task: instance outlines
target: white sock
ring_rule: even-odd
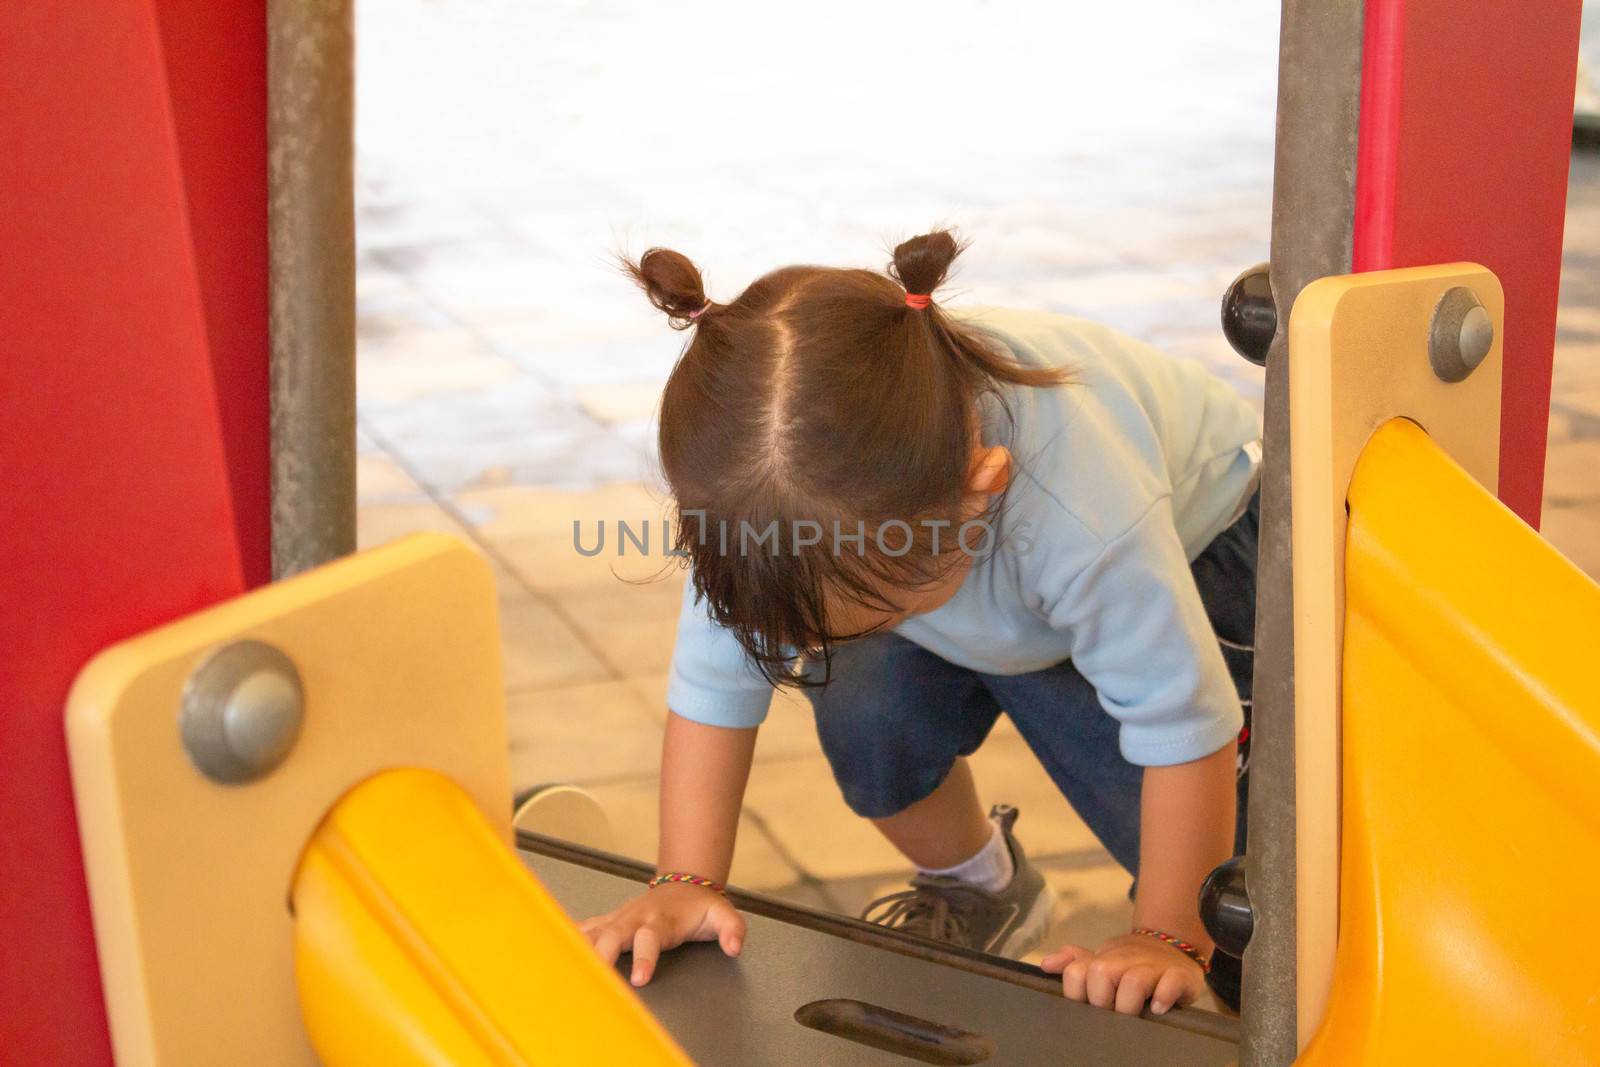
[[[992,893],[999,892],[1008,886],[1014,874],[1014,861],[1009,848],[998,824],[992,822],[992,833],[989,840],[978,853],[961,863],[946,869],[919,869],[921,874],[957,879]]]

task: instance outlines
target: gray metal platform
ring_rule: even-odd
[[[920,1062],[1101,1067],[1233,1064],[1238,1058],[1237,1044],[1227,1039],[1234,1022],[1197,1011],[1177,1014],[1187,1020],[1178,1023],[1125,1016],[1069,1001],[1055,994],[814,928],[823,918],[797,910],[804,922],[781,919],[783,905],[766,901],[757,915],[745,910],[750,929],[740,959],[730,960],[713,944],[692,944],[663,956],[655,979],[641,991],[643,1000],[701,1067],[792,1067],[804,1064],[886,1067]],[[938,1058],[936,1033],[925,1030],[922,1057],[867,1046],[796,1022],[795,1012],[808,1003],[842,997],[976,1035],[964,1044],[993,1048],[986,1058]],[[523,860],[569,913],[583,917],[609,910],[641,891],[639,880],[523,849]],[[915,1046],[919,1027],[901,1022],[901,1033]],[[942,1055],[958,1057],[962,1041],[955,1040]],[[845,935],[857,923],[837,920]]]

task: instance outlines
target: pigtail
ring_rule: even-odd
[[[711,305],[705,294],[703,277],[698,269],[688,258],[677,252],[659,247],[649,249],[636,262],[622,256],[620,266],[640,287],[654,306],[667,314],[672,328],[681,330],[693,325]]]
[[[1072,381],[1070,370],[1058,367],[1028,367],[1020,364],[947,316],[934,305],[923,306],[908,302],[908,306],[925,326],[936,349],[950,357],[986,391],[999,382],[1032,387],[1046,387]],[[895,247],[888,274],[903,286],[907,296],[930,295],[945,284],[954,261],[969,245],[949,230],[940,230],[908,239]]]
[[[902,285],[908,295],[930,295],[944,283],[954,261],[966,247],[950,230],[941,230],[910,238],[895,247],[888,274]]]

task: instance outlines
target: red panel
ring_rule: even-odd
[[[242,590],[243,579],[203,315],[155,12],[150,3],[0,5],[0,317],[0,683],[0,1061],[66,1067],[110,1062],[60,718],[69,683],[84,662],[107,644]]]
[[[1472,0],[1366,0],[1353,265],[1359,271],[1466,260],[1480,262],[1497,273],[1506,291],[1500,497],[1535,526],[1540,513],[1581,0]]]
[[[249,586],[270,581],[267,226],[265,78],[266,32],[264,0],[156,0],[170,103],[176,130],[194,259],[198,274],[240,552]]]

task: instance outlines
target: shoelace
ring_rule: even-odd
[[[934,940],[951,942],[970,948],[970,921],[971,905],[953,904],[947,894],[920,887],[881,896],[870,902],[862,913],[863,920]]]

